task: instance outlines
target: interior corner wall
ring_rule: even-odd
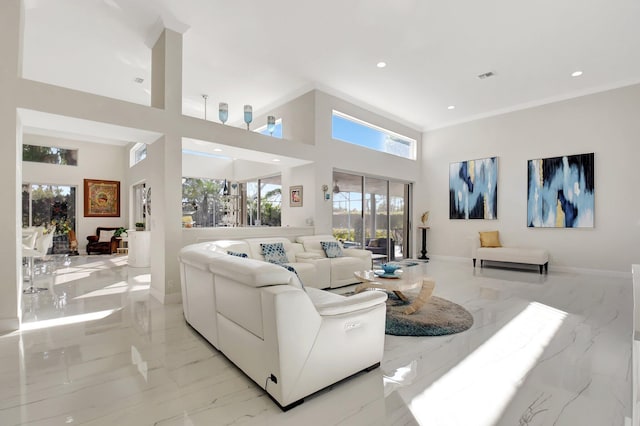
[[[282,119],[283,138],[305,144],[313,144],[315,127],[314,116],[314,111],[315,91],[310,91],[280,106],[269,109],[263,114],[254,116],[254,120],[252,124],[252,128],[259,128],[267,124],[267,115],[273,115],[276,119]]]
[[[22,143],[43,146],[51,146],[78,150],[78,166],[70,166],[29,162],[23,162],[22,169],[22,181],[25,183],[67,185],[76,187],[76,230],[79,252],[85,253],[88,235],[94,235],[98,226],[117,227],[127,227],[128,223],[129,201],[126,169],[127,165],[125,151],[126,147],[64,139],[31,134],[24,134]],[[120,217],[99,218],[93,217],[84,217],[84,182],[86,178],[93,179],[115,180],[120,182]]]
[[[550,267],[590,269],[630,273],[631,264],[640,262],[640,193],[638,189],[638,170],[640,123],[637,114],[640,109],[640,84],[439,129],[426,133],[424,139],[422,182],[425,188],[426,198],[415,197],[418,211],[430,210],[428,245],[429,254],[470,258],[470,248],[468,239],[482,230],[499,230],[503,245],[546,248],[550,254]],[[585,153],[595,153],[595,226],[591,229],[527,228],[527,160]],[[451,162],[498,156],[498,220],[449,220],[448,172]]]

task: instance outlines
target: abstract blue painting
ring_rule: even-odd
[[[497,157],[486,158],[450,164],[449,176],[450,206],[450,219],[497,219]]]
[[[594,153],[583,154],[532,160],[528,162],[527,226],[532,227],[577,228],[594,226]]]

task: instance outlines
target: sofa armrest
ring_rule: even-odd
[[[372,255],[371,251],[362,249],[352,248],[344,248],[343,252],[345,256],[360,258],[360,259],[365,260],[370,263],[372,258],[371,255]]]
[[[321,316],[331,316],[351,313],[362,310],[368,309],[378,305],[384,304],[387,298],[387,293],[380,291],[367,291],[362,293],[357,294],[338,300],[316,305],[316,309]]]
[[[96,242],[100,239],[98,238],[100,237],[96,236],[91,235],[93,236],[88,236],[86,237],[89,242]]]

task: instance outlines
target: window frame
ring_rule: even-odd
[[[337,110],[332,109],[331,129],[332,139],[358,146],[375,151],[415,161],[417,160],[417,140],[407,136],[376,125]],[[408,156],[390,150],[380,149],[372,146],[373,141],[350,140],[344,137],[336,134],[334,123],[335,118],[345,120],[353,124],[377,132],[382,137],[389,138],[395,143],[407,143],[409,151]]]
[[[134,144],[134,145],[130,150],[130,154],[129,159],[130,167],[134,166],[147,158],[148,152],[148,145],[141,142],[139,142]],[[138,159],[137,153],[144,151],[144,157]]]

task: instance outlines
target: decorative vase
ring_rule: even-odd
[[[429,211],[427,211],[423,213],[421,217],[421,221],[423,226],[426,226],[429,216]]]

